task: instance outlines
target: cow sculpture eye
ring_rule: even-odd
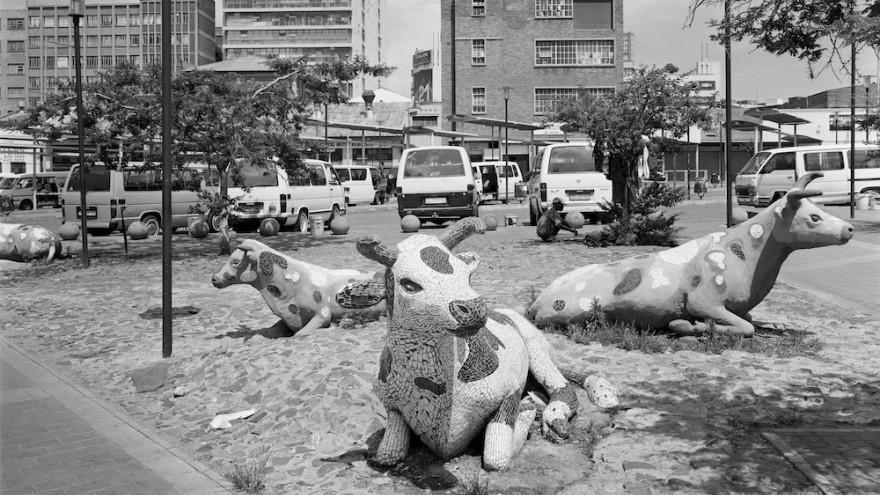
[[[403,278],[400,282],[401,287],[408,293],[413,294],[418,293],[424,289],[417,283],[407,278]]]
[[[817,222],[821,221],[821,217],[820,216],[815,214],[811,214],[810,217],[813,222]]]

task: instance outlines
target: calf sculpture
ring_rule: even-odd
[[[750,336],[755,332],[748,312],[762,301],[772,288],[783,263],[794,250],[844,244],[853,237],[853,227],[819,208],[806,198],[823,194],[819,191],[805,189],[808,183],[823,174],[813,172],[803,175],[785,196],[754,217],[725,232],[713,233],[659,253],[639,255],[613,263],[588,265],[560,277],[543,290],[527,312],[538,325],[580,323],[592,313],[596,300],[607,318],[655,328],[665,327],[682,334],[704,333],[712,322],[716,331]]]
[[[26,224],[0,224],[0,259],[20,262],[24,262],[36,259],[43,259],[49,261],[62,254],[62,245],[61,240],[57,235],[41,226]]]
[[[374,383],[377,394],[387,410],[387,426],[375,459],[378,464],[389,465],[402,461],[408,453],[411,432],[416,434],[431,451],[445,459],[461,454],[473,438],[485,429],[484,462],[487,469],[504,470],[526,441],[529,426],[536,416],[536,404],[523,394],[529,371],[549,394],[550,400],[542,415],[543,428],[563,437],[567,435],[570,419],[579,407],[575,390],[549,358],[549,344],[540,332],[521,315],[508,309],[489,310],[484,299],[474,292],[470,285],[470,277],[479,264],[479,257],[472,253],[451,254],[450,250],[471,233],[485,233],[485,224],[479,218],[467,218],[450,226],[438,237],[416,234],[394,246],[385,246],[375,237],[360,238],[357,245],[360,253],[386,266],[385,291],[389,317],[386,345],[381,355],[378,376]],[[616,396],[607,381],[590,376],[586,381],[589,398],[602,407],[617,406]]]
[[[236,284],[248,284],[258,290],[274,314],[280,317],[290,329],[302,335],[327,326],[345,317],[356,317],[366,320],[376,320],[385,312],[384,283],[381,279],[375,279],[376,272],[364,272],[348,269],[330,269],[300,261],[280,253],[257,241],[248,239],[242,242],[223,267],[212,276],[212,284],[220,289]]]

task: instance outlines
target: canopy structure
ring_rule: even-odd
[[[794,147],[798,145],[798,141],[797,126],[810,123],[809,121],[793,115],[781,112],[774,108],[765,107],[767,108],[757,108],[749,109],[744,112],[744,116],[754,117],[763,121],[769,121],[777,124],[777,133],[778,139],[777,146],[781,147],[782,134],[782,125],[793,125],[793,130],[792,134]]]
[[[533,124],[510,121],[506,121],[502,119],[497,119],[456,114],[451,114],[446,117],[448,121],[455,122],[469,123],[474,124],[492,127],[498,127],[526,131],[535,131],[543,128],[543,126]]]

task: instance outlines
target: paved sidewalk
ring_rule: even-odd
[[[228,483],[219,475],[200,463],[193,461],[127,416],[120,408],[106,403],[38,361],[14,344],[0,336],[0,495],[57,494],[61,495],[88,494],[116,495],[231,494]]]

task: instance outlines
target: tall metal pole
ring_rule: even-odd
[[[851,46],[851,89],[850,108],[851,112],[850,131],[850,153],[849,157],[850,171],[850,219],[854,218],[855,214],[855,176],[854,172],[855,168],[855,143],[856,137],[855,110],[856,68],[856,44],[854,40]]]
[[[724,153],[725,157],[726,211],[727,227],[733,227],[732,203],[731,194],[733,186],[731,151],[732,132],[731,127],[732,106],[731,101],[732,97],[731,90],[731,75],[730,10],[730,0],[725,0],[724,5],[724,9],[725,35],[724,39],[725,55],[725,96],[725,149]]]
[[[80,181],[80,202],[82,249],[82,258],[83,268],[90,268],[87,237],[87,219],[86,184],[85,177],[87,170],[84,158],[84,139],[82,85],[82,67],[80,33],[80,20],[84,15],[84,5],[83,0],[71,0],[69,15],[72,19],[74,28],[75,71],[75,83],[78,138],[78,154]]]
[[[162,201],[162,221],[163,227],[162,238],[163,266],[162,274],[163,306],[163,328],[162,349],[163,357],[168,358],[172,353],[172,243],[172,160],[171,156],[172,136],[172,113],[171,85],[172,77],[171,23],[172,0],[162,0],[161,9],[162,29],[161,34],[162,64],[162,110],[163,178]]]
[[[509,130],[508,123],[508,105],[511,87],[505,86],[503,89],[504,102],[505,122],[505,132],[504,155],[504,165],[503,169],[505,172],[505,198],[504,203],[509,204],[509,178],[511,171],[508,165],[509,153],[509,149],[508,134]]]

